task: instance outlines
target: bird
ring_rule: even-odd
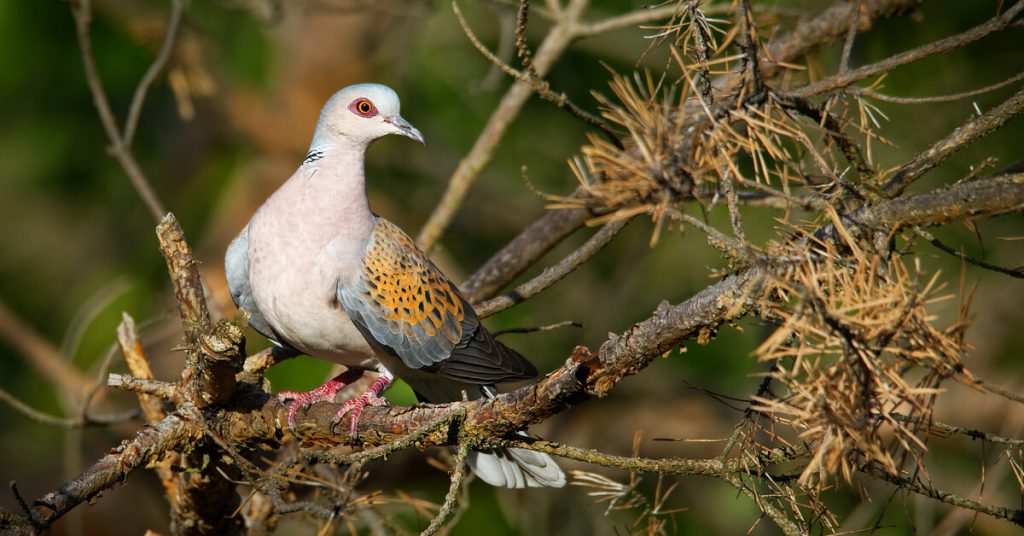
[[[331,95],[321,110],[308,153],[295,172],[258,208],[224,254],[226,278],[234,304],[248,312],[251,327],[279,346],[344,365],[348,370],[310,392],[279,392],[281,400],[288,403],[288,427],[294,431],[296,413],[318,401],[332,401],[336,393],[371,369],[379,374],[367,391],[341,405],[334,422],[351,412],[350,431],[355,436],[359,416],[365,406],[386,404],[381,395],[396,376],[406,382],[422,402],[441,403],[495,396],[497,383],[530,379],[538,374],[533,364],[517,352],[493,338],[459,289],[398,226],[372,212],[367,196],[364,157],[373,141],[389,135],[404,136],[425,144],[423,135],[400,115],[400,99],[394,90],[382,84],[364,83],[346,87]],[[482,480],[497,487],[564,487],[565,475],[550,455],[517,448],[471,451],[466,460]]]

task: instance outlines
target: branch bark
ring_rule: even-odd
[[[160,458],[165,453],[179,449],[200,439],[202,435],[200,428],[177,415],[170,415],[161,422],[142,428],[132,440],[123,442],[91,467],[53,492],[49,493],[33,503],[31,524],[38,528],[47,526],[79,504],[97,497],[101,492],[126,479],[134,470]]]

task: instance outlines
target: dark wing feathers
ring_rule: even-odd
[[[531,378],[536,375],[536,370],[528,360],[494,339],[480,323],[472,308],[457,289],[416,246],[404,232],[386,220],[379,219],[365,251],[361,273],[355,281],[339,284],[338,297],[355,324],[369,341],[398,356],[410,368],[427,370],[452,379],[473,384],[487,384]]]

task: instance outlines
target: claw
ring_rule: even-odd
[[[349,428],[350,435],[355,440],[358,436],[358,424],[359,418],[363,410],[367,405],[374,406],[382,406],[387,405],[387,401],[379,396],[381,392],[387,388],[393,382],[393,377],[389,374],[383,374],[377,378],[367,391],[360,396],[345,403],[340,407],[333,420],[335,424],[340,423],[343,418],[346,414],[351,413]]]
[[[332,401],[337,393],[346,386],[358,380],[363,374],[363,370],[350,369],[325,383],[321,386],[309,392],[302,392],[286,391],[278,393],[277,398],[283,403],[292,400],[288,405],[287,425],[291,432],[295,434],[295,418],[299,410],[304,410],[316,402],[327,401]]]

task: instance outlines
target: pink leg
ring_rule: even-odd
[[[366,392],[360,396],[345,403],[341,406],[334,418],[334,423],[339,423],[346,413],[351,412],[350,425],[350,433],[352,438],[356,438],[358,434],[357,430],[359,417],[366,405],[376,406],[387,405],[386,400],[380,397],[380,393],[389,387],[393,380],[393,376],[386,369],[380,368],[380,375],[373,383]]]
[[[358,369],[350,369],[330,380],[323,385],[309,392],[293,392],[289,391],[281,392],[276,396],[282,402],[292,401],[288,406],[287,424],[291,431],[295,433],[295,416],[300,409],[304,410],[314,403],[322,401],[333,401],[334,396],[343,388],[361,378],[365,371]]]

